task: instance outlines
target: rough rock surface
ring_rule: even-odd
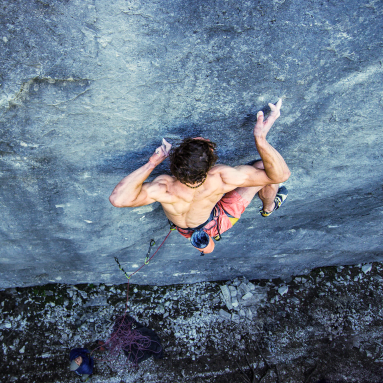
[[[284,208],[265,220],[258,214],[258,201],[254,201],[234,228],[224,236],[212,256],[200,257],[185,239],[173,233],[159,254],[161,261],[151,264],[136,283],[158,285],[232,279],[238,274],[251,278],[272,278],[307,272],[317,266],[364,263],[382,259],[382,162],[383,2],[378,0],[340,0],[336,1],[270,0],[248,1],[108,0],[14,0],[0,2],[0,175],[1,179],[0,198],[0,286],[4,288],[52,283],[123,283],[121,276],[115,273],[113,256],[118,255],[129,271],[133,271],[143,258],[151,237],[160,242],[167,232],[167,222],[158,204],[132,209],[116,209],[109,204],[108,197],[119,180],[146,161],[164,136],[175,143],[186,136],[202,135],[216,141],[221,162],[233,165],[244,163],[257,157],[252,136],[255,113],[281,96],[284,100],[282,115],[270,134],[270,141],[284,156],[293,173],[287,184],[290,194]],[[153,172],[154,176],[168,169],[165,163]]]
[[[141,322],[156,330],[162,340],[165,352],[164,359],[159,361],[149,360],[142,363],[137,371],[127,365],[118,369],[113,361],[103,362],[99,359],[108,360],[107,354],[95,352],[96,364],[92,383],[166,383],[170,382],[227,383],[261,382],[276,383],[297,383],[338,382],[381,382],[383,363],[383,265],[379,263],[365,265],[319,268],[306,275],[300,275],[289,281],[275,280],[248,280],[242,277],[226,282],[203,282],[194,284],[165,286],[130,285],[129,313]],[[93,348],[95,339],[105,339],[110,333],[115,316],[123,314],[126,300],[126,285],[108,286],[81,285],[73,286],[52,284],[27,288],[8,289],[0,292],[0,341],[2,345],[2,356],[0,360],[0,382],[36,383],[45,382],[65,383],[74,381],[75,375],[69,371],[69,350],[74,347],[84,346]],[[223,285],[233,292],[231,299],[237,298],[238,305],[229,310],[220,293]],[[243,299],[243,293],[247,288],[254,298]],[[288,287],[284,294],[280,293],[280,287]]]

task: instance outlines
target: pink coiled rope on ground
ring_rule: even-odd
[[[140,362],[147,359],[152,355],[156,358],[162,357],[162,348],[158,337],[153,331],[142,326],[132,330],[132,326],[138,324],[128,315],[116,317],[113,333],[109,340],[108,347],[109,354],[112,359],[116,360],[120,354],[121,350],[123,351],[126,356],[128,361],[134,366],[137,367]],[[146,333],[149,335],[144,335],[142,332]]]

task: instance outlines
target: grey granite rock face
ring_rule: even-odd
[[[40,284],[50,282],[90,282],[121,283],[125,279],[112,258],[117,255],[126,270],[132,272],[142,264],[151,237],[159,244],[167,232],[167,222],[159,204],[133,209],[116,209],[109,204],[108,197],[119,180],[145,162],[164,136],[175,142],[187,136],[203,135],[217,142],[220,161],[232,165],[245,163],[257,157],[251,132],[256,112],[282,96],[284,100],[281,118],[270,133],[269,140],[283,155],[293,173],[286,185],[290,193],[286,204],[269,218],[262,218],[258,212],[259,200],[254,200],[237,224],[224,235],[213,254],[201,257],[184,238],[174,232],[150,264],[134,277],[136,283],[161,284],[223,279],[244,275],[248,278],[265,278],[303,273],[319,265],[352,264],[382,260],[382,187],[383,53],[383,4],[379,1],[306,2],[301,0],[242,2],[232,0],[211,2],[74,0],[70,1],[20,1],[3,1],[0,8],[0,173],[1,177],[0,198],[0,287]],[[152,176],[168,170],[166,162]]]

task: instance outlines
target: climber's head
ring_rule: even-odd
[[[172,174],[183,184],[194,184],[203,182],[206,179],[208,171],[213,167],[218,158],[216,154],[215,155],[216,144],[208,140],[201,137],[184,139],[182,143],[176,147],[171,149],[170,156],[170,169]]]

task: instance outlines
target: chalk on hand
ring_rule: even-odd
[[[168,143],[163,137],[162,142],[161,148],[166,155],[167,157],[169,154],[170,150],[172,146],[170,143]]]
[[[156,154],[160,154],[162,152],[166,157],[169,156],[170,148],[171,150],[172,145],[169,143],[168,143],[163,137],[161,146],[157,148],[155,152]]]

